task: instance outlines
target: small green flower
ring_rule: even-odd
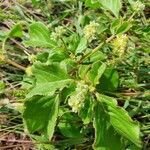
[[[126,46],[127,46],[128,38],[126,34],[122,34],[124,35],[120,35],[116,36],[117,37],[113,40],[112,44],[114,48],[113,51],[114,54],[120,57],[124,54]]]
[[[141,2],[139,1],[135,1],[137,2],[133,2],[132,6],[134,11],[139,12],[139,11],[143,11],[145,9],[145,5]]]
[[[32,63],[36,61],[36,56],[33,54],[32,54],[28,56],[28,60]]]
[[[90,24],[86,25],[83,30],[84,35],[86,39],[90,42],[95,39],[96,39],[97,27],[98,29],[99,24],[94,21],[91,21]]]
[[[25,71],[27,75],[28,76],[29,76],[33,75],[32,68],[31,66],[28,66]]]
[[[62,26],[57,26],[59,27],[55,27],[54,31],[55,29],[55,31],[51,33],[51,38],[55,40],[58,40],[66,31],[66,29]]]
[[[68,104],[72,109],[72,111],[76,113],[80,111],[79,110],[84,106],[84,103],[85,97],[88,91],[88,86],[83,83],[84,82],[79,82],[77,85],[75,92],[72,94],[68,100]]]
[[[76,113],[83,107],[84,96],[81,92],[77,94],[76,93],[73,95],[71,95],[68,101],[69,106],[73,109],[71,110]]]

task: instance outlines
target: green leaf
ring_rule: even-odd
[[[117,104],[115,103],[113,98],[106,96],[105,96],[101,94],[97,94],[97,99],[102,103],[106,104],[108,111],[107,109],[110,118],[110,122],[111,124],[119,134],[120,134],[135,144],[136,146],[141,147],[140,134],[139,126],[138,123],[134,122],[128,114],[123,108],[117,106]]]
[[[105,63],[97,62],[93,64],[91,69],[88,73],[89,80],[93,83],[94,86],[98,84],[99,84],[99,80],[104,72],[106,68],[106,64]]]
[[[137,123],[132,121],[132,120],[125,110],[123,108],[117,107],[108,106],[108,109],[110,117],[110,121],[113,126],[118,132],[119,133],[125,137],[130,140],[136,145],[139,147],[141,146],[141,144],[139,136],[140,132],[139,127]]]
[[[79,127],[74,124],[72,124],[69,122],[63,122],[65,123],[61,122],[63,123],[59,123],[59,126],[58,124],[61,133],[66,137],[71,138],[77,138],[81,137],[81,133],[80,132]]]
[[[0,94],[4,93],[5,89],[5,85],[6,86],[4,82],[2,81],[0,81]]]
[[[115,91],[117,89],[119,82],[119,76],[117,71],[111,68],[107,68],[100,79],[99,83],[101,83],[96,86],[96,87],[98,91]]]
[[[66,40],[68,41],[66,41],[68,45],[68,50],[72,52],[72,53],[76,53],[75,52],[78,46],[79,41],[80,43],[80,38],[78,34],[76,33],[71,34],[69,37],[70,38]]]
[[[98,1],[100,0],[86,0],[85,2],[85,6],[96,9],[99,8],[100,8],[101,5]]]
[[[104,72],[106,68],[106,64],[104,63],[102,63],[101,66],[99,66],[97,74],[97,76],[95,76],[94,82],[94,86],[95,85],[99,84],[99,80]]]
[[[122,17],[121,19],[115,19],[111,25],[110,31],[111,29],[112,34],[122,34],[128,31],[132,26],[131,22],[123,21]]]
[[[93,54],[90,58],[90,62],[94,62],[101,61],[107,58],[107,55],[100,51],[97,51],[97,52]]]
[[[84,124],[88,124],[92,121],[93,113],[93,108],[94,104],[93,106],[93,100],[89,94],[85,99],[84,106],[85,107],[82,107],[79,113],[80,118],[81,117]]]
[[[80,42],[76,50],[76,54],[81,53],[87,48],[87,39],[83,37],[83,38],[80,39]]]
[[[58,126],[61,133],[62,134],[66,137],[71,138],[80,138],[82,137],[82,133],[80,132],[81,130],[81,125],[78,125],[77,127],[77,125],[80,120],[79,120],[80,118],[76,115],[68,111],[70,110],[62,107],[59,110],[59,117],[61,118],[59,123]]]
[[[107,104],[111,106],[117,106],[117,102],[116,99],[105,95],[99,94],[97,96],[98,100],[100,100],[102,102]]]
[[[68,59],[64,59],[64,60],[60,62],[61,67],[63,67],[67,72],[71,72],[77,65],[76,61],[70,58],[66,58]]]
[[[56,90],[60,89],[62,90],[67,84],[71,83],[72,80],[71,80],[63,68],[62,69],[58,63],[49,65],[47,65],[40,63],[36,63],[33,67],[33,75],[35,76],[36,80],[36,84],[34,88],[28,93],[26,97],[29,98],[35,95],[52,95],[54,94]]]
[[[72,80],[71,79],[67,79],[65,80],[57,81],[46,83],[40,83],[35,86],[26,96],[26,98],[29,98],[35,95],[45,95],[45,96],[47,95],[52,96],[55,92],[55,91],[59,89],[60,90],[61,90],[69,84]]]
[[[51,117],[48,121],[48,122],[47,134],[49,139],[50,141],[53,135],[56,124],[58,114],[59,104],[59,96],[56,96],[56,97],[51,108]]]
[[[87,80],[87,73],[90,69],[91,66],[89,65],[81,65],[79,68],[79,69],[78,73],[80,78],[86,80]]]
[[[41,0],[32,0],[32,4],[36,5],[37,4],[41,2]]]
[[[69,96],[73,93],[71,92],[74,92],[76,88],[76,85],[73,81],[73,83],[63,89],[61,93],[61,97],[65,102],[67,100],[68,96]]]
[[[80,132],[81,128],[80,130],[80,126],[75,125],[77,124],[72,124],[72,120],[73,122],[74,118],[72,118],[73,120],[65,119],[65,122],[63,121],[58,124],[59,129],[62,134],[66,137],[71,138],[81,138],[82,136],[82,134]]]
[[[117,18],[119,16],[119,12],[122,6],[122,4],[121,0],[99,0],[100,3],[104,8],[110,10]]]
[[[55,62],[60,62],[67,58],[67,56],[63,51],[57,50],[51,50],[49,53],[49,55],[47,61],[48,64]]]
[[[22,25],[18,23],[19,24],[14,25],[12,29],[10,31],[8,35],[8,37],[22,37],[23,36],[23,32]]]
[[[128,31],[131,27],[132,26],[130,22],[123,22],[125,23],[121,23],[123,24],[117,29],[116,34],[122,34]]]
[[[103,114],[102,110],[103,110],[101,106],[98,104],[97,104],[95,108],[95,114],[93,122],[93,124],[95,131],[95,137],[94,146],[93,146],[95,150],[102,149],[104,149],[105,141],[104,135],[105,135],[106,128],[107,122],[106,124],[106,119]]]
[[[42,63],[46,63],[49,56],[49,53],[45,51],[41,51],[43,52],[38,52],[38,54],[36,56],[36,60]]]
[[[23,24],[19,23],[15,25],[14,25],[8,33],[2,33],[4,32],[0,33],[0,39],[1,41],[2,39],[4,46],[8,38],[17,37],[21,38],[23,36],[23,32],[22,25]]]
[[[106,9],[110,10],[117,18],[119,16],[119,12],[122,6],[122,0],[86,0],[85,3],[86,6],[89,7],[96,9],[102,7],[105,9]]]
[[[96,9],[102,7],[105,9],[106,9],[110,10],[117,18],[119,16],[119,12],[122,6],[122,0],[86,0],[85,3],[86,6],[89,7]]]
[[[56,81],[60,81],[66,79],[70,78],[69,77],[67,73],[64,69],[64,68],[61,67],[59,63],[54,63],[49,65],[42,63],[38,63],[40,62],[36,63],[35,63],[32,68],[33,74],[35,77],[37,81],[37,83],[44,83]]]
[[[29,27],[29,33],[30,37],[29,41],[25,41],[24,43],[26,46],[39,47],[47,47],[45,48],[49,47],[52,48],[50,47],[55,47],[56,45],[56,43],[52,40],[50,38],[50,33],[47,27],[41,22],[36,22],[32,23]]]
[[[98,102],[97,102],[95,107],[95,111],[94,116],[93,125],[95,129],[95,140],[93,146],[94,150],[120,150],[122,149],[121,144],[121,138],[114,130],[112,126],[111,127],[108,121],[108,118],[106,114],[103,106]]]
[[[114,20],[113,21],[110,28],[112,34],[116,34],[116,30],[120,27],[122,23],[122,19],[118,18]]]
[[[59,100],[58,96],[54,97],[50,97],[48,96],[44,97],[40,96],[35,96],[25,102],[25,109],[23,115],[24,122],[27,127],[28,131],[32,134],[35,132],[38,132],[45,135],[50,141],[53,135],[54,131],[54,130],[56,123],[58,112],[59,102]]]

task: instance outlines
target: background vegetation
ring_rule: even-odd
[[[150,149],[150,101],[149,103],[150,95],[149,89],[150,85],[149,70],[150,59],[149,55],[150,51],[150,27],[149,23],[150,5],[150,0],[144,0],[139,1],[129,0],[112,0],[108,1],[94,0],[26,0],[0,0],[0,7],[0,90],[0,149],[75,149],[79,150],[83,149],[88,150],[94,149],[101,150],[102,148],[110,150],[124,149],[133,150],[142,149],[146,150]],[[116,126],[127,116],[127,119],[121,128]],[[56,81],[54,74],[61,80],[52,86],[52,81]],[[113,114],[119,121],[117,122],[110,121]],[[46,120],[50,120],[49,129],[52,131],[45,131],[48,124]],[[59,113],[56,111],[58,106],[58,96],[60,99]],[[100,120],[99,114],[108,118]],[[78,99],[77,104],[71,99]],[[125,114],[124,109],[128,112],[129,116]],[[97,128],[102,127],[101,133]],[[140,134],[138,135],[138,128],[140,128]],[[106,130],[109,134],[104,136]],[[103,111],[103,106],[108,112]],[[54,101],[52,95],[56,95]],[[108,131],[104,128],[108,125]],[[105,114],[109,113],[110,118]],[[54,69],[49,71],[49,67]],[[131,116],[133,121],[129,120]],[[93,101],[96,96],[97,100]],[[37,99],[39,103],[35,103]],[[113,104],[109,104],[110,100]],[[79,96],[80,91],[83,91]],[[114,114],[113,108],[116,112]]]

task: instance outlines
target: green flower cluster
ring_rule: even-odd
[[[78,85],[77,86],[75,91],[70,97],[68,100],[68,104],[72,109],[72,111],[76,113],[80,111],[79,110],[84,106],[84,103],[85,97],[88,91],[88,86],[83,83],[85,82],[80,82],[76,84]]]
[[[84,27],[83,32],[86,39],[90,42],[95,39],[96,39],[97,27],[98,29],[99,24],[94,21],[91,21],[89,24]]]
[[[120,57],[124,54],[126,46],[127,46],[128,38],[129,37],[125,34],[121,35],[115,36],[117,37],[113,40],[112,44],[114,48],[113,51],[114,54]]]
[[[58,40],[66,31],[66,29],[62,26],[57,26],[59,27],[55,27],[55,31],[51,33],[51,38],[55,40]]]
[[[133,2],[132,6],[133,4],[133,10],[137,12],[142,11],[145,9],[145,5],[141,2],[139,1],[135,1],[137,2]]]

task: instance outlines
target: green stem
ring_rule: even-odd
[[[65,41],[64,42],[63,38],[61,38],[62,43],[63,43],[66,50],[67,50],[67,47]]]
[[[114,37],[114,35],[113,35],[107,39],[106,42],[103,42],[98,45],[93,51],[88,53],[81,58],[78,62],[78,64],[81,64],[84,60],[88,58],[99,50],[105,43],[109,43]]]
[[[104,42],[100,44],[93,50],[93,51],[88,53],[81,58],[78,62],[78,64],[80,64],[86,59],[92,55],[96,52],[103,46]]]
[[[3,55],[6,54],[5,45],[7,38],[7,36],[2,43],[2,50],[1,48],[2,52]]]
[[[146,25],[148,25],[144,12],[142,11],[141,13],[143,17],[143,23]]]
[[[128,20],[128,22],[131,21],[134,16],[135,16],[136,12],[133,12],[133,13]]]

